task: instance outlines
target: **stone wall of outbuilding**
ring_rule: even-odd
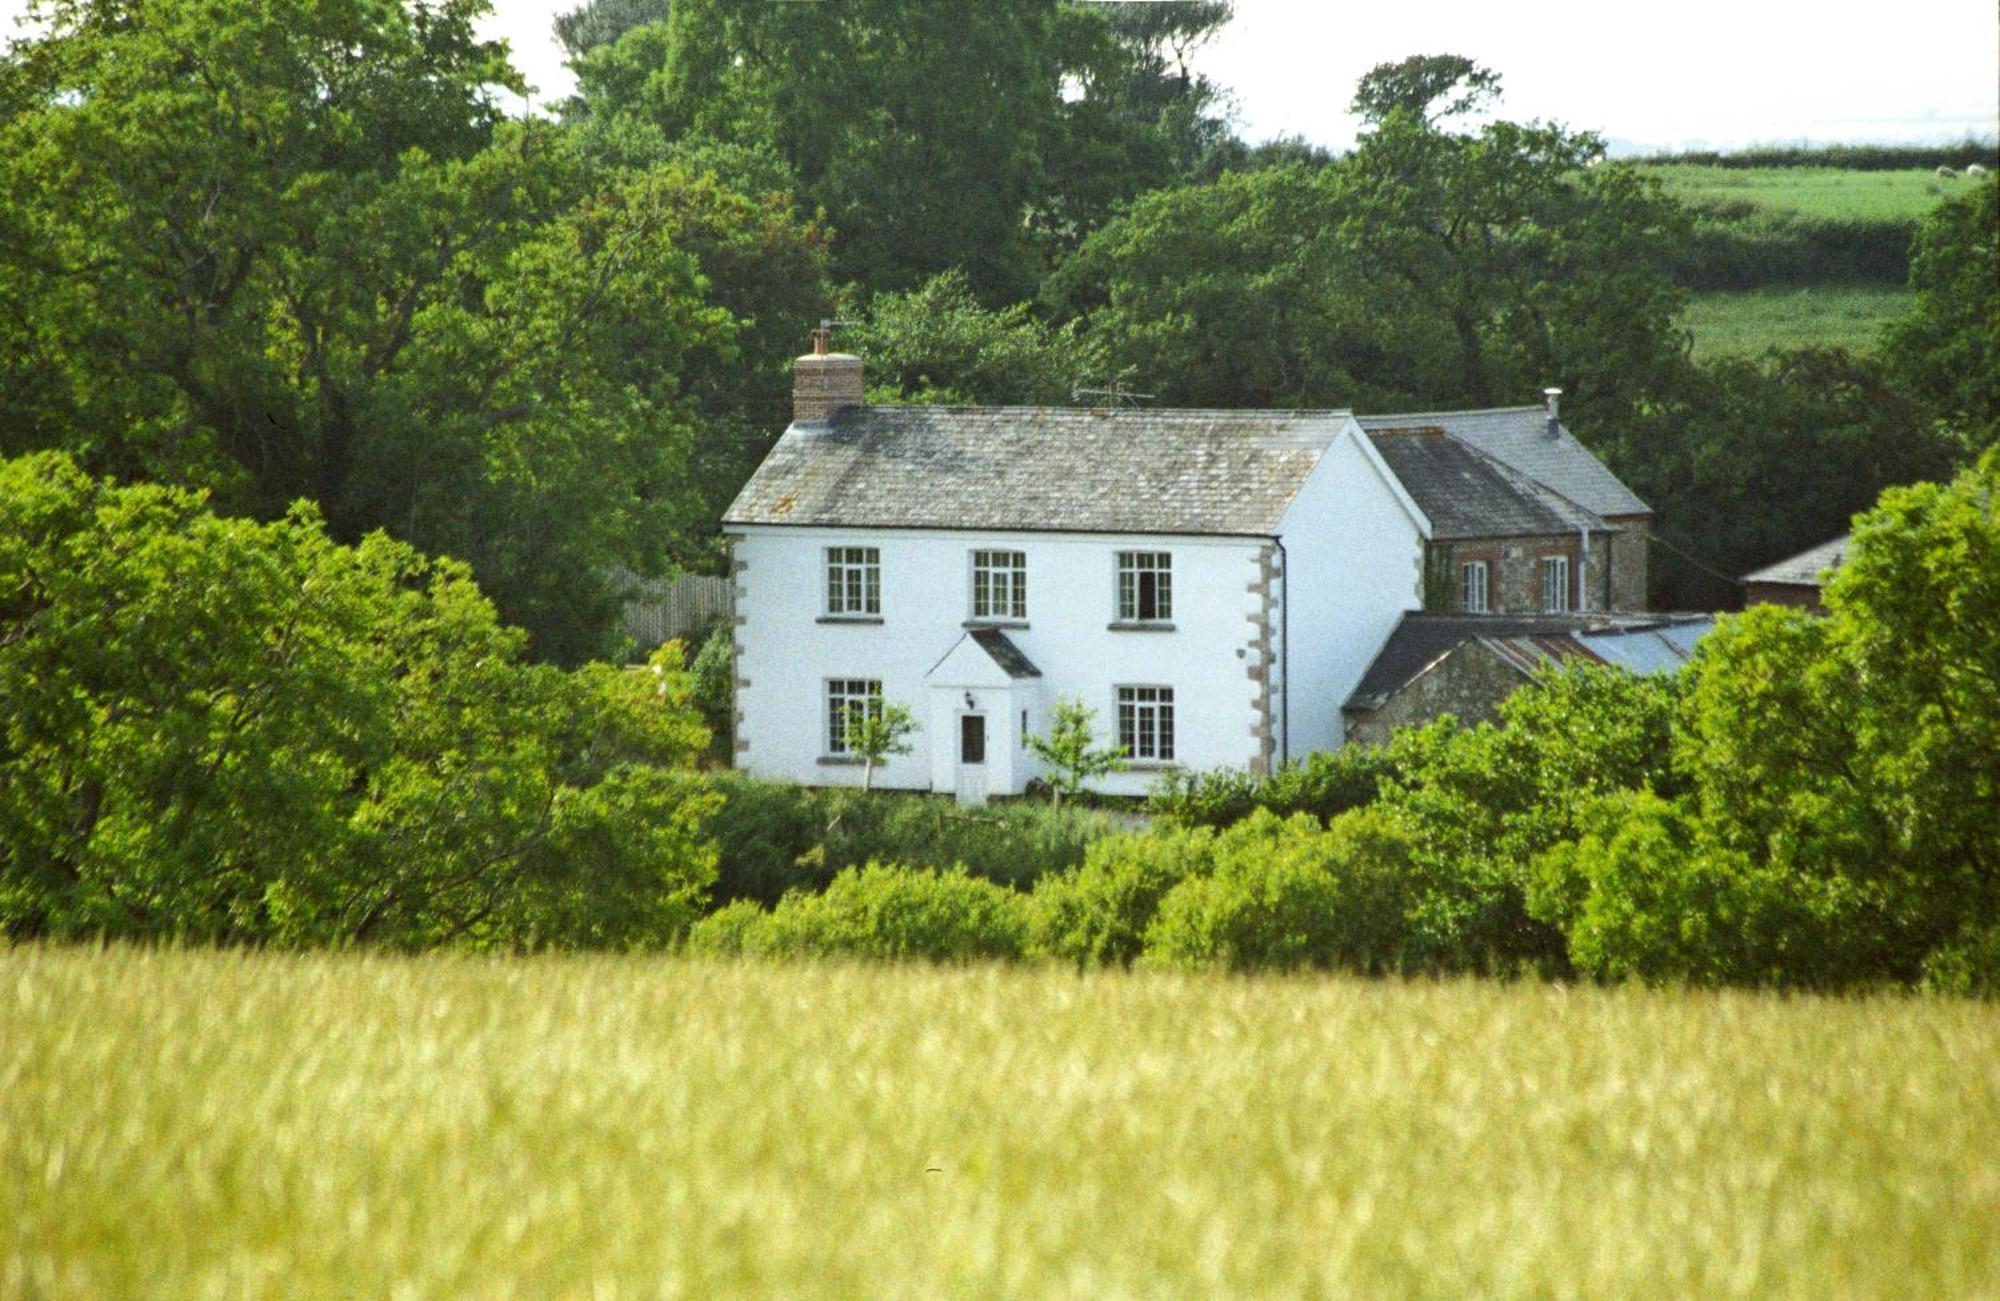
[[[1347,741],[1380,745],[1396,727],[1428,722],[1447,712],[1467,724],[1494,720],[1499,702],[1527,681],[1521,672],[1479,642],[1469,641],[1458,646],[1375,710],[1345,710]]]

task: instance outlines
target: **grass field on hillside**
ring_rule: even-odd
[[[18,947],[0,951],[0,1288],[5,1296],[1219,1296],[1992,1296],[2000,1286],[2000,1007],[1950,1001],[1814,999],[1523,986],[1073,975],[1055,970],[735,967],[670,960],[303,957]]]
[[[1965,179],[1941,180],[1929,169],[1872,171],[1808,167],[1726,168],[1709,166],[1647,164],[1639,170],[1662,179],[1671,193],[1685,202],[1743,202],[1759,208],[1833,221],[1918,221],[1942,199],[1962,193],[1974,183]]]
[[[1684,319],[1692,334],[1697,359],[1758,355],[1767,348],[1840,347],[1860,354],[1876,351],[1883,326],[1908,310],[1912,296],[1906,288],[1858,285],[1776,286],[1755,290],[1706,292],[1693,297]]]

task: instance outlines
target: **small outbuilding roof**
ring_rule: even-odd
[[[1744,582],[1797,586],[1819,587],[1830,571],[1839,568],[1844,562],[1849,547],[1850,535],[1843,535],[1808,550],[1746,575]]]
[[[1358,416],[1361,426],[1371,434],[1408,430],[1439,431],[1467,444],[1586,511],[1607,518],[1650,514],[1652,509],[1550,415],[1544,405],[1463,411]]]
[[[1608,530],[1606,521],[1462,441],[1445,435],[1441,429],[1402,428],[1372,432],[1369,439],[1433,525],[1433,538],[1443,541],[1476,538],[1572,533],[1584,528]]]
[[[725,525],[800,525],[1245,536],[1271,534],[1322,454],[1353,418],[1347,411],[1111,410],[1028,407],[1001,408],[881,406],[844,408],[825,421],[794,422],[724,514]]]
[[[1636,673],[1671,672],[1688,659],[1697,640],[1714,626],[1712,615],[1628,616],[1588,613],[1510,616],[1414,613],[1405,614],[1345,704],[1346,710],[1373,711],[1462,645],[1478,641],[1525,676],[1543,663],[1573,659],[1616,665]]]

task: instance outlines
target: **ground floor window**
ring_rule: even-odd
[[[1571,610],[1571,564],[1568,556],[1549,556],[1541,559],[1542,587],[1542,608],[1545,612],[1558,613]]]
[[[852,751],[849,744],[850,720],[855,723],[881,716],[883,704],[881,681],[868,679],[829,679],[826,684],[827,755],[849,755]]]
[[[1119,741],[1129,759],[1163,762],[1174,759],[1174,702],[1172,688],[1157,686],[1133,686],[1117,688]]]

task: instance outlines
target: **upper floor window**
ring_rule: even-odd
[[[1462,565],[1462,610],[1467,613],[1487,613],[1489,608],[1488,594],[1489,570],[1487,561],[1472,561]]]
[[[1542,595],[1542,608],[1544,612],[1559,613],[1571,610],[1571,562],[1568,556],[1548,556],[1541,559]]]
[[[999,550],[978,550],[973,553],[972,616],[976,619],[1023,619],[1027,618],[1026,595],[1026,560],[1024,552]]]
[[[850,743],[852,728],[871,718],[879,718],[884,710],[881,680],[849,679],[831,679],[826,682],[827,704],[827,755],[839,756],[851,753]]]
[[[1157,686],[1117,687],[1119,741],[1130,759],[1166,763],[1174,758],[1174,702],[1172,688]]]
[[[1122,622],[1166,621],[1172,618],[1171,554],[1163,552],[1119,552],[1118,557],[1118,619]]]
[[[880,549],[872,547],[832,547],[827,549],[827,614],[832,615],[880,615]]]

